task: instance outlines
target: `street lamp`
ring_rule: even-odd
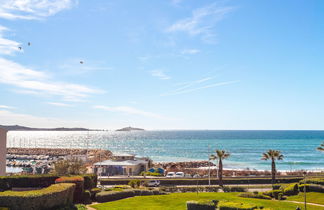
[[[304,178],[304,209],[306,210],[307,209],[306,200],[306,178],[307,172],[305,171],[303,172]]]

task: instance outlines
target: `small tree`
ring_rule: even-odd
[[[268,150],[265,154],[264,152],[261,159],[264,160],[271,160],[272,181],[272,185],[275,184],[276,167],[275,161],[278,160],[283,160],[284,156],[282,155],[280,151],[276,150]]]
[[[222,180],[223,172],[223,160],[229,157],[230,155],[231,154],[224,150],[216,150],[215,153],[217,154],[210,156],[210,160],[214,160],[218,159],[219,163],[218,165],[219,177],[219,185],[222,186],[223,186],[223,178]]]
[[[77,175],[86,173],[86,168],[84,165],[83,161],[77,158],[72,158],[68,160],[61,160],[54,163],[54,167],[55,171],[58,175]]]

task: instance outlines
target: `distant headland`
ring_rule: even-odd
[[[118,129],[115,131],[144,131],[144,129],[140,128],[126,127],[124,128]]]
[[[0,128],[7,129],[5,130],[12,131],[97,131],[99,130],[94,130],[83,128],[67,128],[63,127],[57,128],[33,128],[24,126],[16,125],[0,125]]]

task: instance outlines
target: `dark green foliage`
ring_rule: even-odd
[[[226,192],[245,192],[248,190],[244,187],[234,186],[230,187],[223,187],[223,191]]]
[[[274,184],[272,187],[273,190],[277,190],[280,189],[281,185],[279,184]]]
[[[138,196],[153,195],[157,195],[166,194],[157,190],[150,190],[132,189],[128,189],[130,190],[118,191],[103,191],[96,194],[95,198],[97,202],[106,202],[118,200],[130,197]]]
[[[85,190],[87,191],[84,191],[83,196],[83,203],[86,204],[91,204],[92,202],[91,198],[91,194],[89,190]]]
[[[84,179],[84,189],[89,190],[96,187],[97,185],[97,175],[95,174],[84,174],[86,175],[81,175]]]
[[[320,185],[310,184],[302,184],[298,186],[300,192],[304,192],[304,188],[306,185],[306,192],[317,192],[324,193],[324,186]]]
[[[291,184],[289,185],[283,189],[283,194],[288,196],[297,195],[299,191],[298,188],[298,184]]]
[[[200,200],[198,201],[188,201],[186,202],[187,206],[187,210],[215,210],[216,208],[216,204],[217,206],[218,201],[214,200],[215,201],[205,200]]]
[[[271,200],[271,197],[267,195],[261,194],[263,193],[257,193],[259,192],[255,193],[245,192],[246,193],[242,193],[237,196],[247,198],[253,198],[262,199]]]
[[[95,200],[95,195],[100,192],[101,192],[101,189],[99,188],[92,188],[90,191],[91,195],[91,199],[94,200]]]
[[[284,194],[283,193],[283,191],[281,190],[270,190],[272,191],[263,192],[263,194],[269,196],[278,200],[279,198],[279,194]],[[280,196],[282,199],[282,195]]]
[[[144,171],[140,173],[141,176],[145,176],[143,175],[148,176],[158,176],[156,177],[161,176],[162,176],[164,175],[156,172],[148,172],[150,171],[144,172]]]
[[[8,176],[4,176],[0,177],[0,186],[4,186],[9,185],[9,189],[13,188],[14,187],[20,188],[31,187],[38,188],[38,187],[42,188],[43,187],[47,187],[53,184],[54,184],[56,179],[59,178],[57,175],[53,175],[47,174],[49,175],[22,175]]]
[[[129,185],[133,188],[138,188],[141,184],[141,180],[135,179],[134,180],[130,180],[128,183],[128,185]]]
[[[311,184],[324,185],[324,178],[315,178],[313,179],[307,179],[306,181],[307,184]],[[301,182],[300,180],[300,184],[304,184],[305,182],[303,179]]]
[[[61,177],[55,180],[55,183],[73,183],[75,184],[74,199],[74,203],[81,203],[83,202],[84,186],[84,179],[80,176],[76,176],[74,177]]]
[[[221,210],[253,210],[258,208],[258,207],[254,205],[241,203],[233,202],[220,202],[219,206],[218,204],[218,209]]]
[[[63,183],[65,184],[55,184],[48,187],[40,190],[26,191],[22,192],[10,191],[0,192],[0,206],[8,207],[12,210],[23,210],[21,209],[27,210],[31,209],[35,210],[52,209],[57,208],[61,206],[70,206],[73,201],[73,194],[75,186],[74,184]]]

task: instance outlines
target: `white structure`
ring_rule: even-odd
[[[6,144],[7,134],[7,130],[0,128],[0,176],[5,176],[6,174],[6,155],[7,151]]]
[[[148,165],[149,161],[147,159],[143,158],[137,158],[133,155],[125,154],[114,154],[112,158],[112,160],[106,160],[102,162],[98,162],[94,164],[94,173],[96,173],[102,176],[126,175],[130,176],[131,175],[137,175],[144,171],[148,170]]]

